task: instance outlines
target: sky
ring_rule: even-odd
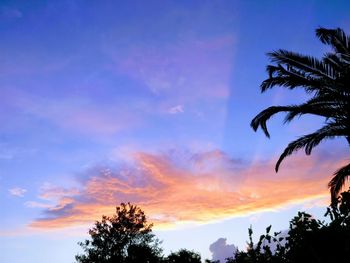
[[[324,120],[313,117],[304,117],[288,125],[283,125],[283,116],[274,117],[269,124],[271,138],[267,139],[260,130],[255,133],[250,126],[251,118],[268,106],[298,103],[308,97],[301,90],[285,91],[279,87],[260,95],[259,84],[268,77],[264,67],[269,63],[266,53],[280,48],[318,56],[330,50],[315,38],[315,29],[320,26],[330,28],[340,27],[350,33],[350,3],[345,1],[85,1],[76,0],[18,1],[0,0],[0,204],[1,208],[0,229],[1,263],[73,262],[76,254],[82,252],[76,242],[86,240],[88,228],[103,215],[111,215],[122,201],[139,205],[146,213],[158,238],[163,241],[164,254],[184,247],[200,252],[203,258],[219,258],[237,248],[244,250],[248,236],[247,228],[252,225],[256,236],[272,223],[274,231],[287,229],[289,220],[301,209],[321,218],[329,201],[327,183],[332,173],[348,159],[348,149],[342,138],[327,142],[307,157],[301,152],[285,160],[277,175],[274,171],[274,165],[279,155],[289,141],[316,129]]]

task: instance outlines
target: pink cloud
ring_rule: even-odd
[[[179,223],[193,222],[202,223],[268,210],[278,209],[286,205],[322,198],[328,195],[327,183],[332,173],[341,163],[335,161],[335,157],[321,162],[322,156],[314,155],[313,159],[298,155],[290,158],[280,173],[275,174],[273,169],[274,161],[262,161],[251,164],[229,158],[227,154],[217,150],[192,154],[152,154],[141,152],[135,154],[133,162],[116,169],[108,169],[92,170],[87,172],[80,191],[61,196],[55,205],[45,210],[44,217],[33,222],[30,226],[42,228],[57,228],[77,225],[88,224],[100,218],[102,214],[110,215],[119,203],[128,201],[140,205],[157,227],[174,226]],[[46,195],[50,197],[50,189]]]
[[[41,188],[40,190],[41,194],[39,195],[40,199],[49,200],[58,200],[65,197],[77,195],[81,192],[76,188],[72,188],[66,189],[61,187],[55,186],[49,183],[45,183]]]
[[[131,113],[130,109],[126,109],[120,105],[114,107],[110,105],[98,105],[90,99],[82,97],[68,97],[60,99],[36,96],[24,91],[16,89],[4,88],[1,93],[4,104],[4,110],[13,111],[14,109],[41,119],[48,121],[65,130],[72,131],[76,133],[90,135],[110,135],[131,127],[139,125],[139,118]]]

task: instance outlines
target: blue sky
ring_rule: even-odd
[[[300,91],[273,90],[261,95],[258,86],[266,78],[267,52],[281,48],[319,56],[328,50],[316,38],[314,32],[317,27],[340,27],[350,32],[349,4],[345,1],[127,1],[0,1],[0,101],[0,203],[3,211],[0,221],[1,262],[72,262],[79,249],[77,242],[85,239],[88,227],[103,214],[112,214],[115,206],[125,200],[141,205],[154,223],[157,235],[162,239],[165,252],[183,247],[199,251],[205,259],[212,257],[208,246],[222,236],[229,243],[244,249],[248,226],[252,223],[258,234],[271,222],[276,230],[287,228],[289,219],[299,210],[305,209],[320,217],[328,201],[327,182],[331,174],[346,159],[346,150],[343,140],[336,140],[320,147],[307,159],[302,153],[285,160],[278,175],[274,173],[274,162],[289,141],[318,127],[323,121],[309,116],[284,127],[281,116],[270,121],[271,139],[266,139],[261,131],[254,133],[249,125],[251,119],[262,109],[270,105],[298,103],[307,96]]]

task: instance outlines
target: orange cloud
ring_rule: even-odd
[[[194,154],[175,153],[159,155],[140,152],[135,154],[133,163],[116,169],[112,168],[97,169],[87,172],[81,189],[72,191],[53,189],[54,193],[50,193],[50,188],[42,195],[46,197],[53,196],[57,198],[56,192],[62,193],[56,205],[44,210],[44,217],[32,222],[31,226],[41,228],[58,228],[86,224],[90,224],[95,220],[100,219],[102,214],[111,215],[114,211],[114,207],[121,202],[131,202],[138,205],[145,210],[150,220],[158,227],[174,226],[180,223],[196,222],[201,223],[233,217],[261,211],[277,209],[289,204],[328,196],[327,183],[332,173],[341,163],[334,161],[335,157],[323,161],[322,155],[306,158],[300,155],[290,157],[279,174],[275,174],[273,169],[274,161],[263,161],[249,164],[239,160],[232,159],[223,152],[217,150]]]

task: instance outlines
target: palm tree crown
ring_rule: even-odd
[[[286,112],[285,123],[291,122],[294,118],[306,114],[311,114],[320,116],[325,118],[324,126],[312,133],[300,137],[287,146],[277,161],[275,168],[277,172],[282,161],[294,152],[300,149],[304,149],[307,155],[311,154],[313,148],[319,144],[323,140],[338,137],[344,137],[350,146],[350,37],[345,34],[343,30],[339,28],[335,29],[318,28],[315,33],[322,43],[326,44],[332,47],[332,52],[326,54],[320,59],[280,49],[267,54],[273,64],[267,66],[267,70],[269,77],[261,83],[261,93],[276,86],[281,86],[289,89],[302,88],[312,97],[307,101],[299,105],[273,106],[262,111],[252,120],[251,125],[255,132],[260,126],[268,138],[269,134],[266,123],[271,116],[280,112]],[[328,185],[330,189],[333,202],[336,199],[348,176],[350,176],[350,163],[335,172]]]

